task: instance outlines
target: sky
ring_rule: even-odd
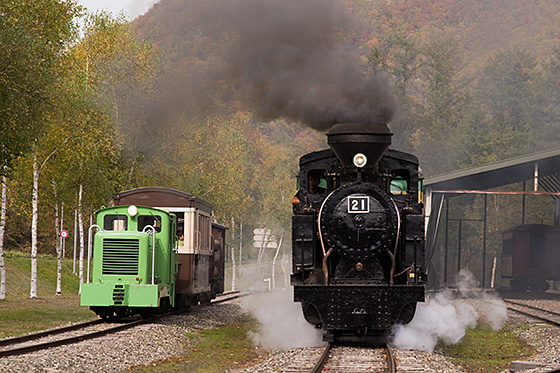
[[[96,12],[100,10],[108,11],[117,14],[123,11],[128,18],[133,19],[147,12],[153,4],[159,2],[159,0],[78,0],[79,4],[84,6],[91,12]]]

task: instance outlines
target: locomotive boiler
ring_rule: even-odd
[[[330,149],[306,154],[299,159],[298,191],[292,201],[293,210],[292,225],[292,268],[291,283],[294,288],[294,302],[300,302],[306,321],[324,330],[324,339],[330,341],[347,337],[386,337],[395,324],[411,322],[418,302],[423,302],[425,293],[424,250],[424,220],[419,188],[419,162],[414,155],[389,149],[392,135],[386,123],[344,123],[335,125],[327,134]]]

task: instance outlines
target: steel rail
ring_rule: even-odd
[[[318,373],[322,371],[329,358],[330,351],[334,344],[330,341],[325,347],[318,361],[311,371],[311,373]]]
[[[221,299],[215,299],[210,302],[210,304],[217,304],[229,301],[234,299],[241,298],[247,296],[247,294],[241,295],[243,294],[238,294],[240,295],[235,295],[227,298]]]
[[[216,304],[226,302],[234,299],[241,298],[254,294],[253,292],[245,292],[241,293],[240,291],[229,291],[231,292],[224,293],[221,295],[222,297],[227,296],[231,294],[237,294],[235,295],[221,299],[215,299],[210,302],[210,304]]]
[[[137,320],[121,325],[102,330],[71,337],[61,339],[48,342],[45,342],[27,346],[13,348],[0,351],[0,357],[15,355],[19,355],[31,352],[42,350],[47,348],[60,346],[79,342],[95,338],[131,328],[135,326],[153,321],[156,318],[151,318],[149,319],[143,319]],[[48,336],[48,332],[46,332]]]
[[[537,319],[558,327],[560,327],[560,322],[558,321],[551,320],[547,318],[533,314],[534,313],[527,312],[517,309],[511,307],[507,307],[507,309],[517,313]],[[529,306],[523,305],[520,304],[520,306],[526,307],[530,309],[533,308],[542,312],[551,312],[549,311],[544,309],[540,309],[536,307]],[[507,302],[512,303],[509,301],[505,300],[503,301]]]
[[[187,309],[180,309],[148,318],[144,318],[132,321],[102,330],[62,339],[9,349],[0,350],[0,357],[24,354],[48,348],[71,344],[95,338],[125,330],[138,325],[152,322],[164,316],[176,315],[187,312]],[[0,340],[0,346],[9,346],[46,337],[105,323],[107,321],[102,319],[98,319],[72,325],[25,335],[11,338],[8,338]],[[251,293],[241,294],[238,292],[229,292],[224,295],[236,294],[226,298],[213,301],[212,304],[224,302],[249,295]]]
[[[46,336],[59,334],[75,330],[102,323],[105,320],[97,319],[80,323],[48,330],[38,332],[15,337],[7,338],[0,340],[0,346],[6,346],[10,345],[24,342],[44,337]]]
[[[509,300],[505,300],[503,301],[511,304],[520,306],[525,307],[539,311],[548,313],[553,315],[560,316],[560,313],[554,311],[548,310],[533,306]]]
[[[397,371],[396,365],[396,361],[391,348],[389,345],[390,344],[385,344],[385,348],[387,352],[387,358],[389,373],[396,373]]]

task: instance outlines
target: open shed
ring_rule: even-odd
[[[481,250],[482,268],[480,282],[483,288],[488,288],[486,255],[487,199],[488,195],[496,194],[501,195],[522,195],[522,205],[518,224],[525,224],[525,205],[527,196],[536,195],[549,195],[555,203],[554,214],[554,226],[560,227],[560,147],[549,150],[531,154],[493,163],[478,167],[461,170],[426,178],[424,182],[424,192],[426,227],[426,242],[427,258],[431,261],[436,248],[436,237],[441,220],[445,221],[445,252],[443,278],[439,281],[434,275],[434,267],[431,262],[428,267],[429,275],[429,285],[433,288],[449,285],[447,276],[449,261],[447,236],[449,232],[450,216],[454,212],[450,210],[449,200],[456,196],[468,194],[475,194],[484,196],[484,207],[479,220],[482,225],[483,244]],[[505,186],[523,182],[523,190],[518,191],[506,190]],[[461,267],[460,248],[455,261],[459,271]],[[452,219],[459,221],[459,248],[461,243],[461,219]]]

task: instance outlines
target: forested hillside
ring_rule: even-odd
[[[0,116],[4,149],[2,158],[7,166],[8,199],[5,242],[10,249],[26,250],[32,243],[32,198],[34,166],[38,193],[38,231],[39,253],[55,251],[56,218],[65,203],[65,228],[74,224],[74,210],[79,209],[87,226],[89,213],[108,203],[111,194],[133,187],[155,185],[180,189],[208,200],[216,206],[217,220],[231,226],[237,241],[239,223],[243,223],[246,241],[255,227],[270,226],[280,235],[290,233],[290,201],[295,191],[298,156],[325,147],[324,131],[336,120],[390,120],[394,148],[418,154],[425,177],[558,146],[560,109],[560,3],[554,0],[391,0],[283,1],[235,0],[161,0],[150,12],[131,22],[106,14],[86,15],[70,1],[42,0],[31,6],[22,0],[0,5],[0,86]],[[86,20],[81,35],[76,28],[78,18]]]
[[[331,48],[330,41],[343,39],[350,48],[348,60],[356,63],[363,73],[363,80],[388,77],[396,101],[390,127],[393,132],[393,147],[418,154],[425,177],[463,168],[476,166],[520,155],[557,147],[560,139],[560,84],[560,28],[557,22],[560,15],[560,4],[554,1],[490,0],[467,2],[460,0],[404,0],[398,1],[340,0],[335,15],[325,15],[316,3],[317,9],[308,15],[308,23],[321,25],[308,28],[300,27],[297,14],[285,14],[283,27],[300,33],[302,44],[309,40]],[[197,87],[183,90],[185,102],[200,102],[192,112],[244,113],[247,131],[256,135],[271,150],[283,156],[274,160],[295,164],[297,157],[303,153],[324,147],[322,132],[309,132],[302,118],[283,115],[284,119],[269,121],[259,116],[251,97],[245,101],[238,93],[244,91],[247,80],[220,75],[232,56],[230,49],[240,35],[224,25],[224,16],[239,17],[238,12],[252,13],[246,7],[256,6],[254,1],[236,1],[234,11],[218,1],[207,2],[163,0],[150,12],[134,22],[133,27],[139,38],[150,41],[165,54],[167,72],[184,87]],[[489,216],[488,255],[498,255],[502,229],[518,223],[518,201],[492,196]],[[536,198],[531,200],[526,221],[538,223],[549,221],[550,216],[545,208],[550,201]],[[464,228],[469,237],[464,244],[474,249],[464,254],[467,261],[480,255],[476,248],[481,246],[481,233],[475,225]],[[266,51],[279,70],[286,71],[282,45],[272,38]],[[251,39],[254,45],[243,44],[248,49],[267,41],[267,29],[261,26],[259,16],[245,19],[248,26],[260,30],[262,38]],[[475,218],[479,200],[471,198],[465,203],[475,209],[459,209],[465,217]],[[282,200],[273,192],[266,195],[268,206],[289,203],[284,194]],[[318,28],[325,34],[334,29],[340,39],[312,38]],[[324,87],[303,78],[310,95]],[[353,82],[349,79],[338,81],[337,89],[344,91]],[[257,92],[264,95],[275,82],[271,80]],[[262,180],[276,180],[276,169]],[[478,271],[478,260],[473,260],[471,268]],[[274,169],[274,164],[268,163],[264,170]],[[308,46],[309,55],[315,53],[313,46]],[[360,57],[354,62],[350,56],[355,53]],[[246,63],[253,68],[259,69],[250,60]],[[342,100],[338,94],[331,92],[336,100]],[[354,16],[350,21],[341,14]],[[280,208],[279,216],[288,211]],[[330,22],[332,27],[321,28]]]
[[[553,1],[496,1],[490,0],[467,3],[457,0],[368,1],[364,0],[344,0],[343,5],[355,16],[353,28],[343,30],[348,33],[344,36],[362,56],[363,67],[371,74],[387,73],[390,77],[399,106],[391,125],[396,147],[418,153],[423,162],[425,174],[431,175],[451,170],[485,163],[556,146],[558,135],[556,129],[558,55],[560,28],[557,23],[560,5]],[[196,1],[163,0],[146,15],[135,21],[134,27],[139,36],[153,43],[165,54],[168,68],[196,78],[188,84],[202,84],[200,73],[224,63],[228,43],[235,39],[224,39],[225,29],[205,27],[216,21],[200,15],[200,4]],[[233,91],[224,83],[222,96],[213,101],[203,98],[204,110],[233,109],[244,105],[228,95]],[[236,2],[237,7],[251,6],[252,2]],[[224,17],[218,11],[212,17]],[[225,12],[227,7],[217,4]],[[333,26],[339,27],[334,19]]]

